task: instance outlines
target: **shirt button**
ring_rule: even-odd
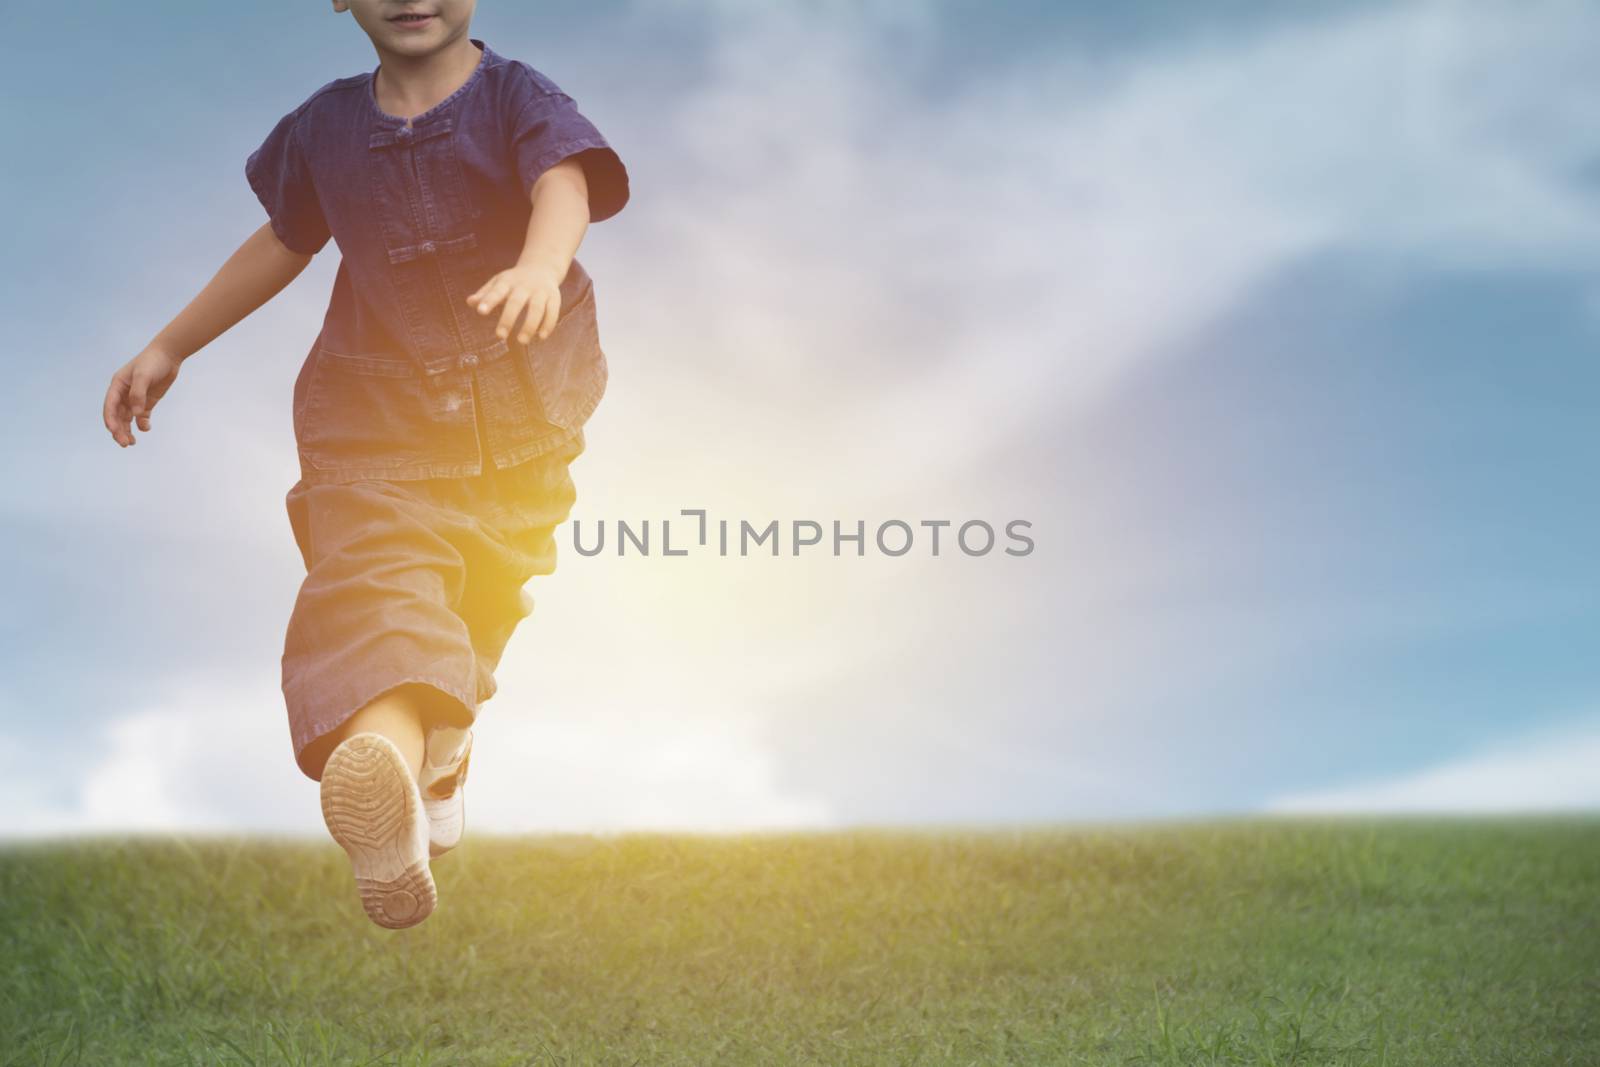
[[[420,247],[421,251],[426,254],[431,254],[435,252],[436,247],[433,241],[425,241]]]
[[[396,136],[402,138],[406,138],[410,136],[412,132],[412,128],[408,125],[399,128],[396,132]]]
[[[472,353],[468,353],[461,356],[459,363],[461,367],[469,367],[476,366],[478,362],[478,358],[476,354]]]

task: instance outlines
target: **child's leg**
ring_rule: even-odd
[[[286,499],[289,515],[309,567],[286,628],[282,670],[291,741],[301,771],[319,781],[326,761],[339,744],[360,732],[378,733],[395,745],[413,774],[421,767],[424,732],[437,720],[470,726],[482,697],[467,625],[457,612],[468,578],[467,547],[485,534],[448,506],[440,485],[369,482],[322,485],[297,484]]]
[[[317,747],[322,749],[312,757],[317,764],[325,762],[326,756],[344,740],[354,734],[367,732],[380,734],[395,744],[405,758],[414,780],[420,771],[423,755],[426,729],[431,718],[429,711],[432,687],[418,683],[407,683],[388,690],[355,712],[337,728],[319,740]]]

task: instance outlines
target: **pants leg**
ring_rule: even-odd
[[[285,502],[307,569],[287,627],[282,664],[283,687],[296,762],[307,776],[319,780],[322,769],[306,750],[370,701],[398,685],[417,681],[439,690],[441,718],[455,725],[471,726],[481,704],[498,690],[494,675],[513,631],[534,607],[525,582],[555,569],[555,530],[568,516],[576,495],[567,466],[584,448],[581,433],[567,447],[504,470],[490,469],[476,479],[372,480],[330,485],[295,484]]]

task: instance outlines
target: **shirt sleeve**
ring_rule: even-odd
[[[245,168],[248,181],[267,213],[273,230],[283,244],[292,251],[308,255],[318,252],[331,236],[314,188],[308,163],[296,128],[298,113],[291,113],[279,121],[257,150],[249,156]]]
[[[609,218],[620,211],[629,198],[629,179],[622,160],[600,132],[578,109],[573,98],[563,92],[552,91],[533,96],[520,109],[514,124],[513,143],[518,169],[522,177],[524,194],[528,196],[535,181],[549,168],[569,157],[577,156],[584,170],[589,195],[591,223]]]

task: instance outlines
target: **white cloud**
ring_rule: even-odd
[[[792,647],[816,641],[863,654],[853,665],[828,655],[798,684],[817,708],[741,709],[774,721],[778,756],[802,784],[829,780],[796,739],[836,753],[879,731],[909,738],[829,795],[891,794],[932,759],[918,724],[941,717],[978,739],[995,725],[958,695],[982,691],[1019,640],[1018,616],[1047,626],[1063,653],[1012,688],[1028,705],[1015,719],[1111,723],[1144,704],[1184,712],[1207,706],[1209,692],[1358,632],[1366,640],[1460,624],[1434,600],[1393,611],[1394,591],[1356,585],[1230,617],[1230,591],[1205,572],[1214,556],[1271,536],[1242,515],[1217,554],[1203,532],[1116,528],[1097,516],[1130,516],[1117,502],[1115,441],[1085,441],[1105,465],[1013,446],[1039,424],[1072,424],[1128,380],[1319,252],[1353,254],[1375,289],[1479,267],[1592,270],[1600,243],[1600,210],[1581,169],[1600,149],[1593,56],[1600,19],[1583,7],[1391,6],[1117,55],[1085,56],[1069,40],[988,76],[924,78],[928,35],[949,30],[868,4],[803,12],[765,6],[719,22],[706,77],[665,107],[656,207],[633,217],[643,255],[618,254],[599,284],[627,294],[606,325],[618,370],[579,483],[586,515],[670,514],[687,492],[714,485],[727,512],[799,514],[816,499],[832,514],[957,503],[964,508],[1024,507],[1041,529],[1041,552],[1021,571],[959,583],[934,564],[820,572],[805,601],[770,571],[744,567],[728,604],[668,566],[625,572],[598,610],[651,610],[640,585],[681,585],[688,663],[715,673],[741,645],[725,631],[755,605],[793,605]],[[972,776],[959,802],[978,815],[1017,778]],[[929,632],[971,626],[971,645],[952,658]],[[628,662],[649,652],[625,634],[593,654]],[[808,600],[842,605],[820,620],[803,609]],[[1040,757],[1070,767],[1069,740]],[[1220,628],[1192,593],[1214,596]],[[1117,432],[1146,438],[1164,429],[1139,424]],[[1134,777],[1140,753],[1118,753]]]
[[[763,8],[719,20],[709,75],[669,107],[656,183],[662,208],[635,216],[640,252],[608,265],[634,301],[618,351],[670,355],[626,365],[636,402],[612,431],[652,440],[693,420],[709,429],[689,445],[718,450],[731,432],[775,467],[851,463],[856,490],[965,478],[1028,422],[1077,415],[1172,345],[1244,301],[1283,270],[1320,251],[1357,250],[1390,278],[1441,269],[1555,264],[1593,270],[1600,216],[1581,170],[1600,144],[1600,126],[1586,102],[1600,87],[1592,56],[1600,21],[1579,4],[1524,9],[1435,5],[1389,8],[1222,37],[1123,57],[1074,54],[1070,42],[983,78],[944,77],[932,102],[919,63],[941,26],[889,4],[807,9]],[[739,414],[717,393],[683,394],[680,383],[722,375],[738,387]],[[774,449],[787,432],[811,435],[804,454]]]
[[[52,752],[26,751],[14,740],[7,744],[0,804],[10,817],[0,837],[117,832],[220,831],[323,835],[317,787],[294,765],[283,704],[273,678],[248,687],[195,678],[178,681],[145,708],[109,718],[97,737],[54,739]],[[472,830],[500,832],[547,831],[588,832],[648,828],[720,831],[827,824],[827,807],[814,800],[785,796],[775,787],[771,760],[750,737],[696,715],[519,715],[518,693],[504,691],[484,706],[475,744],[469,798]],[[71,783],[62,799],[51,801],[40,768]],[[581,699],[561,705],[581,710]]]
[[[13,816],[5,831],[11,835],[98,833],[117,831],[206,831],[239,830],[295,833],[319,826],[316,792],[294,768],[285,717],[273,678],[262,677],[255,685],[217,683],[201,677],[178,677],[163,686],[160,695],[125,713],[108,715],[98,731],[75,737],[53,737],[34,745],[39,750],[7,767],[7,809]],[[44,788],[65,780],[68,790]],[[59,799],[41,804],[43,795]]]
[[[632,717],[625,721],[539,716],[514,719],[492,702],[486,706],[475,742],[469,799],[473,827],[499,832],[661,830],[712,832],[825,826],[831,822],[828,806],[815,799],[787,797],[776,787],[772,754],[726,723],[705,715]]]
[[[1267,804],[1267,811],[1284,814],[1428,813],[1502,813],[1591,810],[1600,809],[1600,723],[1590,723],[1567,733],[1546,735],[1445,762],[1396,777],[1347,786],[1285,795]]]

